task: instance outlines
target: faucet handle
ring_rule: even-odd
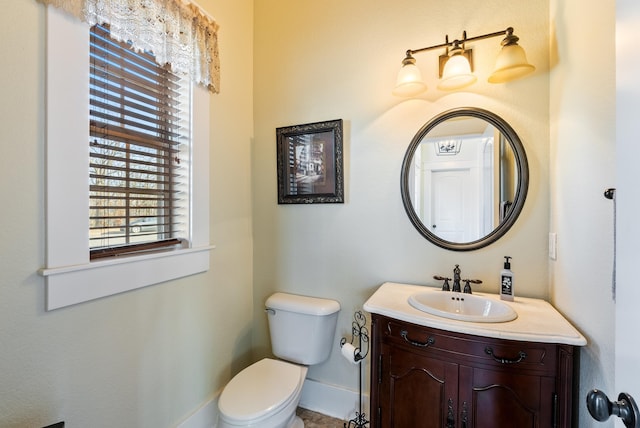
[[[436,275],[432,277],[437,280],[441,280],[445,282],[443,283],[442,287],[442,291],[450,291],[449,279],[450,280],[452,279],[450,278],[443,277],[441,276]]]
[[[463,292],[468,294],[472,294],[470,283],[476,284],[480,284],[483,282],[480,280],[468,279],[464,279],[465,284]]]

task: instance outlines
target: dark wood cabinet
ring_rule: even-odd
[[[500,428],[570,428],[571,424],[574,347],[569,345],[518,341],[483,337],[452,332],[412,324],[372,313],[371,415],[371,428]]]

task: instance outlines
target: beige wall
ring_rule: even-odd
[[[211,236],[214,245],[210,272],[51,312],[44,312],[44,281],[36,272],[44,263],[43,167],[44,163],[44,39],[45,8],[34,0],[3,1],[0,17],[1,98],[0,103],[0,139],[4,153],[0,157],[0,199],[2,203],[0,274],[0,427],[39,427],[65,419],[70,427],[174,427],[212,397],[234,373],[251,361],[252,285],[252,250],[250,178],[250,146],[252,135],[252,31],[253,3],[249,0],[200,0],[200,4],[213,14],[221,25],[220,44],[223,65],[221,94],[212,97],[211,168]]]
[[[613,243],[613,202],[602,197],[604,190],[615,186],[615,129],[616,115],[615,92],[615,5],[611,2],[597,2],[586,9],[580,0],[552,1],[551,14],[552,27],[551,120],[551,230],[558,233],[558,260],[550,262],[551,300],[558,309],[571,319],[587,338],[589,343],[581,354],[580,390],[577,398],[581,405],[588,390],[598,388],[616,397],[614,386],[614,317],[615,306],[612,299]],[[580,426],[600,425],[590,418],[582,404],[580,409]]]
[[[48,313],[44,312],[44,280],[35,273],[43,265],[44,65],[44,9],[34,0],[5,2],[0,21],[2,71],[0,193],[4,208],[0,233],[0,425],[9,427],[40,426],[64,419],[72,426],[173,426],[210,399],[229,377],[251,361],[269,353],[263,302],[274,289],[335,298],[342,304],[335,348],[328,363],[311,369],[309,377],[327,383],[357,389],[357,376],[352,367],[339,357],[337,337],[348,334],[352,315],[381,283],[387,280],[428,284],[434,274],[446,274],[458,262],[466,274],[484,279],[483,291],[495,292],[503,254],[513,256],[517,295],[551,298],[591,341],[582,354],[580,404],[585,390],[595,385],[613,391],[613,311],[609,296],[611,260],[611,204],[600,195],[613,184],[613,86],[613,5],[603,4],[585,9],[579,0],[491,0],[479,6],[468,0],[454,0],[437,6],[420,0],[402,2],[261,0],[199,0],[221,23],[222,93],[212,98],[211,231],[214,245],[211,272]],[[419,236],[404,212],[399,192],[400,163],[414,132],[438,112],[458,106],[486,107],[506,119],[521,137],[529,158],[531,185],[524,211],[514,228],[499,242],[472,253],[442,251]],[[405,50],[443,42],[445,33],[456,39],[464,29],[470,36],[496,30],[513,25],[537,70],[530,78],[504,85],[489,85],[485,81],[499,38],[473,45],[480,82],[467,91],[443,93],[436,90],[435,52],[416,56],[431,89],[419,99],[403,101],[389,95]],[[278,206],[276,190],[275,127],[344,118],[346,203],[342,205]],[[558,261],[548,262],[547,233],[558,232]],[[581,426],[592,424],[581,409]]]
[[[579,396],[580,426],[593,424],[581,403],[588,388],[613,386],[613,306],[610,296],[612,248],[612,203],[601,196],[605,188],[613,186],[614,128],[614,4],[605,3],[585,9],[581,1],[493,1],[480,8],[466,1],[453,1],[435,8],[428,2],[326,2],[310,4],[291,0],[257,1],[256,8],[254,194],[255,214],[255,300],[258,352],[267,352],[268,341],[259,310],[264,298],[275,289],[337,298],[343,305],[338,335],[348,334],[351,314],[385,280],[432,284],[431,275],[445,273],[458,262],[466,273],[484,280],[483,291],[497,292],[496,276],[502,255],[512,255],[517,294],[551,299],[590,340],[582,352]],[[434,114],[449,108],[469,105],[487,108],[508,120],[525,143],[531,170],[531,188],[524,211],[515,228],[493,246],[469,253],[454,253],[437,248],[420,237],[407,220],[399,195],[399,169],[405,149],[416,130]],[[389,95],[404,50],[439,43],[446,33],[455,38],[464,28],[471,36],[511,25],[538,71],[530,78],[500,86],[479,83],[468,91],[449,94],[436,91],[434,56],[428,53],[415,55],[432,90],[418,99],[403,102]],[[275,127],[333,119],[345,119],[346,204],[333,206],[276,206]],[[329,362],[310,371],[310,378],[355,388],[357,378],[334,351]],[[486,77],[496,41],[486,41],[473,47],[479,74]],[[548,260],[547,241],[550,230],[558,234],[558,260]]]
[[[548,1],[494,0],[477,7],[476,2],[459,0],[437,4],[420,0],[401,2],[340,1],[302,2],[295,0],[256,0],[255,5],[255,140],[253,152],[254,226],[254,275],[257,354],[268,354],[267,334],[261,309],[265,298],[275,289],[338,299],[343,306],[333,353],[326,364],[311,368],[309,378],[357,389],[357,372],[339,356],[338,337],[350,333],[352,315],[381,283],[388,281],[434,284],[433,275],[451,273],[454,264],[460,264],[463,274],[484,280],[481,290],[498,293],[498,275],[504,255],[512,255],[516,295],[548,298],[547,236],[549,228],[549,14]],[[491,110],[508,121],[523,140],[531,171],[529,195],[520,219],[503,239],[484,249],[471,252],[454,252],[440,249],[421,237],[409,221],[400,198],[400,169],[405,150],[420,127],[437,113],[459,106],[474,106]],[[346,202],[341,205],[277,205],[275,127],[336,119],[344,119]],[[471,36],[500,30],[512,25],[538,71],[527,79],[496,86],[486,82],[499,48],[499,37],[472,44],[480,82],[466,91],[446,93],[437,90],[437,51],[415,55],[431,91],[414,100],[402,100],[390,95],[405,50],[442,43],[446,34],[459,39],[464,29]]]

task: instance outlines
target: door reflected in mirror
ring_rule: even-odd
[[[508,124],[492,113],[479,109],[468,108],[448,111],[431,120],[416,134],[409,147],[403,164],[401,186],[403,202],[411,220],[419,231],[429,240],[442,247],[454,250],[469,250],[485,246],[502,236],[515,221],[523,205],[528,185],[528,168],[525,153],[519,138]]]

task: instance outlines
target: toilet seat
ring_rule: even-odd
[[[306,376],[307,367],[273,359],[265,358],[244,369],[233,378],[223,390],[218,403],[221,415],[226,421],[240,425],[272,416],[285,407],[298,396]]]

